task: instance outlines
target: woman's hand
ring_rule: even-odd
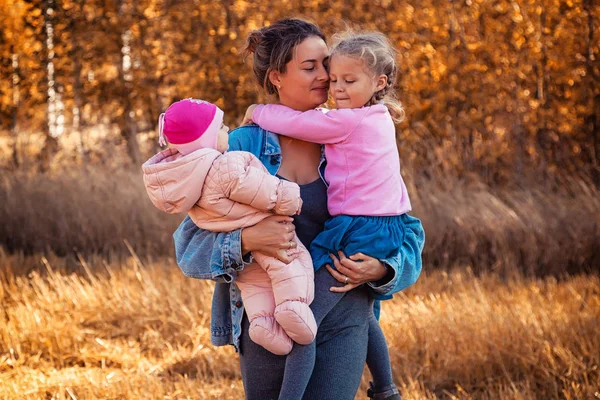
[[[241,125],[244,125],[253,123],[252,117],[254,109],[257,107],[257,104],[253,104],[249,106],[241,123]]]
[[[347,292],[365,283],[379,280],[386,276],[387,272],[385,267],[382,262],[377,259],[359,252],[347,258],[342,251],[338,252],[339,259],[332,254],[330,256],[336,269],[334,269],[329,265],[325,266],[334,278],[345,285],[340,287],[331,287],[330,291],[339,293],[343,292]]]
[[[274,215],[266,218],[255,225],[242,230],[241,238],[243,254],[253,251],[258,251],[268,256],[274,257],[287,264],[297,257],[289,257],[286,251],[298,247],[295,238],[295,227],[293,223],[293,218],[288,216]]]

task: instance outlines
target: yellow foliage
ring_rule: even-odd
[[[51,21],[54,34],[54,67],[56,71],[56,89],[64,105],[64,118],[67,130],[74,126],[76,101],[84,102],[87,112],[78,116],[80,127],[103,121],[120,128],[125,139],[127,126],[138,132],[154,129],[156,116],[174,100],[191,96],[219,102],[223,106],[228,123],[239,120],[248,104],[267,99],[253,79],[250,63],[244,64],[240,54],[249,32],[285,17],[300,15],[318,23],[328,37],[350,25],[366,30],[381,30],[398,46],[399,96],[406,110],[403,156],[421,161],[420,168],[449,161],[431,160],[428,154],[446,155],[445,151],[429,153],[450,131],[457,143],[455,160],[463,160],[462,153],[474,153],[473,142],[462,139],[486,125],[488,133],[494,130],[484,119],[504,119],[507,113],[524,125],[501,128],[526,132],[521,141],[513,141],[515,135],[505,134],[506,145],[497,147],[485,133],[472,164],[482,171],[497,169],[500,174],[510,173],[506,167],[520,162],[585,166],[595,162],[594,141],[600,142],[597,113],[600,75],[596,61],[600,55],[599,35],[588,35],[589,30],[600,25],[598,6],[582,0],[565,2],[535,0],[519,2],[513,0],[450,2],[426,0],[413,4],[386,0],[341,2],[286,0],[274,4],[244,0],[171,2],[148,0],[129,2],[73,1],[55,2],[53,15],[44,12],[43,2],[8,0],[0,2],[0,13],[10,17],[0,19],[0,46],[2,93],[0,100],[0,134],[16,134],[12,131],[43,132],[47,127],[47,96],[47,27]],[[124,37],[128,37],[130,70],[124,74]],[[475,107],[481,111],[467,120],[459,118],[459,112]],[[128,122],[123,109],[134,110],[137,120]],[[426,137],[415,134],[422,123],[428,129]],[[526,148],[536,147],[536,159],[528,158]],[[554,134],[561,137],[555,146],[547,146]],[[18,56],[18,69],[13,68],[12,55]],[[16,105],[12,93],[18,90],[21,95]],[[15,75],[18,84],[9,85]],[[595,117],[595,128],[589,123]]]

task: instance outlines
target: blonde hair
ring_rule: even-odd
[[[337,54],[362,59],[369,70],[374,73],[375,77],[382,75],[387,76],[387,85],[382,89],[374,93],[373,96],[366,105],[373,105],[379,103],[383,103],[388,109],[394,121],[398,123],[404,120],[405,113],[401,103],[396,97],[396,92],[394,88],[397,73],[396,62],[397,52],[386,36],[380,32],[356,33],[349,31],[334,38],[337,42],[334,47],[331,53],[331,57]]]

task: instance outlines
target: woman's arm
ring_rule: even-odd
[[[253,251],[258,251],[266,255],[274,257],[288,265],[295,257],[288,256],[287,250],[297,247],[297,243],[294,241],[295,235],[295,226],[291,217],[279,215],[274,215],[264,219],[264,220],[253,226],[243,229],[241,234],[242,252],[244,254]]]
[[[333,292],[345,292],[366,283],[373,291],[376,299],[382,300],[391,298],[396,293],[410,286],[415,283],[422,269],[422,260],[421,255],[424,243],[424,233],[420,220],[409,215],[406,227],[406,237],[398,254],[388,259],[378,260],[366,255],[359,253],[347,257],[340,251],[339,258],[331,257],[336,270],[327,265],[327,268],[337,280],[345,284],[344,286],[331,288]]]
[[[342,287],[335,287],[329,288],[333,292],[346,292],[366,283],[384,281],[388,284],[388,279],[389,272],[385,265],[379,260],[361,253],[357,253],[347,257],[342,251],[338,251],[338,256],[330,255],[335,269],[328,265],[325,266],[335,279],[344,284]],[[393,279],[391,276],[389,279]]]
[[[213,232],[197,227],[188,215],[173,234],[177,263],[186,276],[199,279],[213,279],[219,281],[231,282],[239,270],[252,261],[250,257],[243,258],[241,240],[241,229],[229,232]]]
[[[412,257],[413,252],[408,253],[400,252],[394,257],[380,261],[385,265],[388,272],[384,278],[378,281],[367,282],[367,285],[371,288],[375,295],[375,299],[382,300],[391,299],[393,294],[405,289],[415,283],[420,274],[422,267],[420,252],[417,258]]]
[[[201,279],[210,279],[228,282],[234,280],[237,272],[243,269],[245,265],[252,262],[250,251],[260,251],[267,255],[275,257],[286,263],[292,262],[285,250],[297,246],[293,241],[295,229],[292,218],[285,216],[272,216],[251,227],[236,230],[229,232],[214,232],[202,229],[195,225],[187,216],[173,234],[175,245],[177,263],[186,276]],[[230,135],[230,150],[243,150],[243,147],[234,135]]]
[[[285,250],[298,245],[293,241],[295,230],[292,217],[282,216],[272,216],[249,228],[235,230],[230,232],[214,232],[198,228],[189,217],[185,218],[173,235],[174,239],[177,263],[186,276],[199,279],[211,279],[219,281],[231,282],[239,271],[246,265],[252,262],[251,251],[260,251],[265,254],[280,259],[284,264],[292,261]]]

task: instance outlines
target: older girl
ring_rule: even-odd
[[[290,399],[281,390],[285,370],[294,370],[284,356],[277,356],[252,342],[248,335],[248,322],[235,280],[238,272],[254,260],[249,257],[252,251],[259,251],[287,261],[278,250],[296,246],[293,240],[295,231],[302,242],[308,246],[321,231],[330,216],[327,210],[327,187],[323,180],[324,160],[321,145],[272,133],[252,124],[232,131],[229,137],[230,150],[244,150],[255,154],[271,173],[299,184],[303,201],[302,214],[292,217],[276,216],[267,218],[254,226],[226,233],[215,233],[200,229],[187,217],[174,234],[178,263],[185,274],[191,277],[216,280],[211,321],[212,342],[216,345],[232,344],[239,351],[242,377],[247,399]],[[357,286],[353,291],[346,288],[338,293],[329,291],[346,280],[322,267],[315,274],[315,298],[310,309],[328,310],[324,315],[315,316],[320,325],[316,340],[316,356],[308,384],[301,380],[299,388],[292,388],[296,393],[304,391],[303,399],[353,399],[359,386],[367,352],[369,319],[372,314],[372,294],[389,295],[413,283],[421,270],[420,258],[422,233],[420,222],[413,218],[407,224],[407,248],[388,258],[379,260],[365,255],[348,258],[344,255],[332,262],[337,271],[345,270]],[[326,68],[329,55],[323,34],[316,25],[297,19],[286,19],[251,33],[248,39],[247,53],[253,55],[253,70],[259,84],[281,104],[298,111],[308,111],[326,102],[330,80]],[[287,360],[294,360],[293,354],[304,347],[296,344]],[[322,307],[334,303],[333,308]]]
[[[400,163],[396,146],[394,120],[400,121],[404,114],[401,104],[395,99],[393,87],[396,73],[396,52],[383,33],[349,34],[333,48],[330,58],[330,92],[338,109],[325,112],[318,110],[302,112],[280,105],[252,105],[246,115],[263,128],[298,139],[325,144],[325,152],[328,162],[324,177],[328,182],[328,208],[333,218],[327,221],[324,230],[313,240],[310,249],[316,271],[330,262],[330,254],[341,250],[347,254],[359,253],[382,259],[401,252],[405,238],[405,224],[411,220],[407,213],[411,206],[406,187],[400,174]],[[372,316],[369,334],[368,365],[374,377],[370,397],[378,399],[400,399],[399,393],[393,382],[387,346],[379,325]],[[357,284],[343,270],[331,272],[340,276],[350,288]],[[294,386],[284,381],[284,392],[290,386],[298,387],[297,381],[302,372],[290,370],[289,376],[296,376]],[[293,365],[310,369],[307,362],[297,362]],[[314,346],[308,345],[304,352],[314,351]],[[298,398],[298,394],[290,393],[287,398]],[[306,360],[313,359],[309,354],[304,354]]]

